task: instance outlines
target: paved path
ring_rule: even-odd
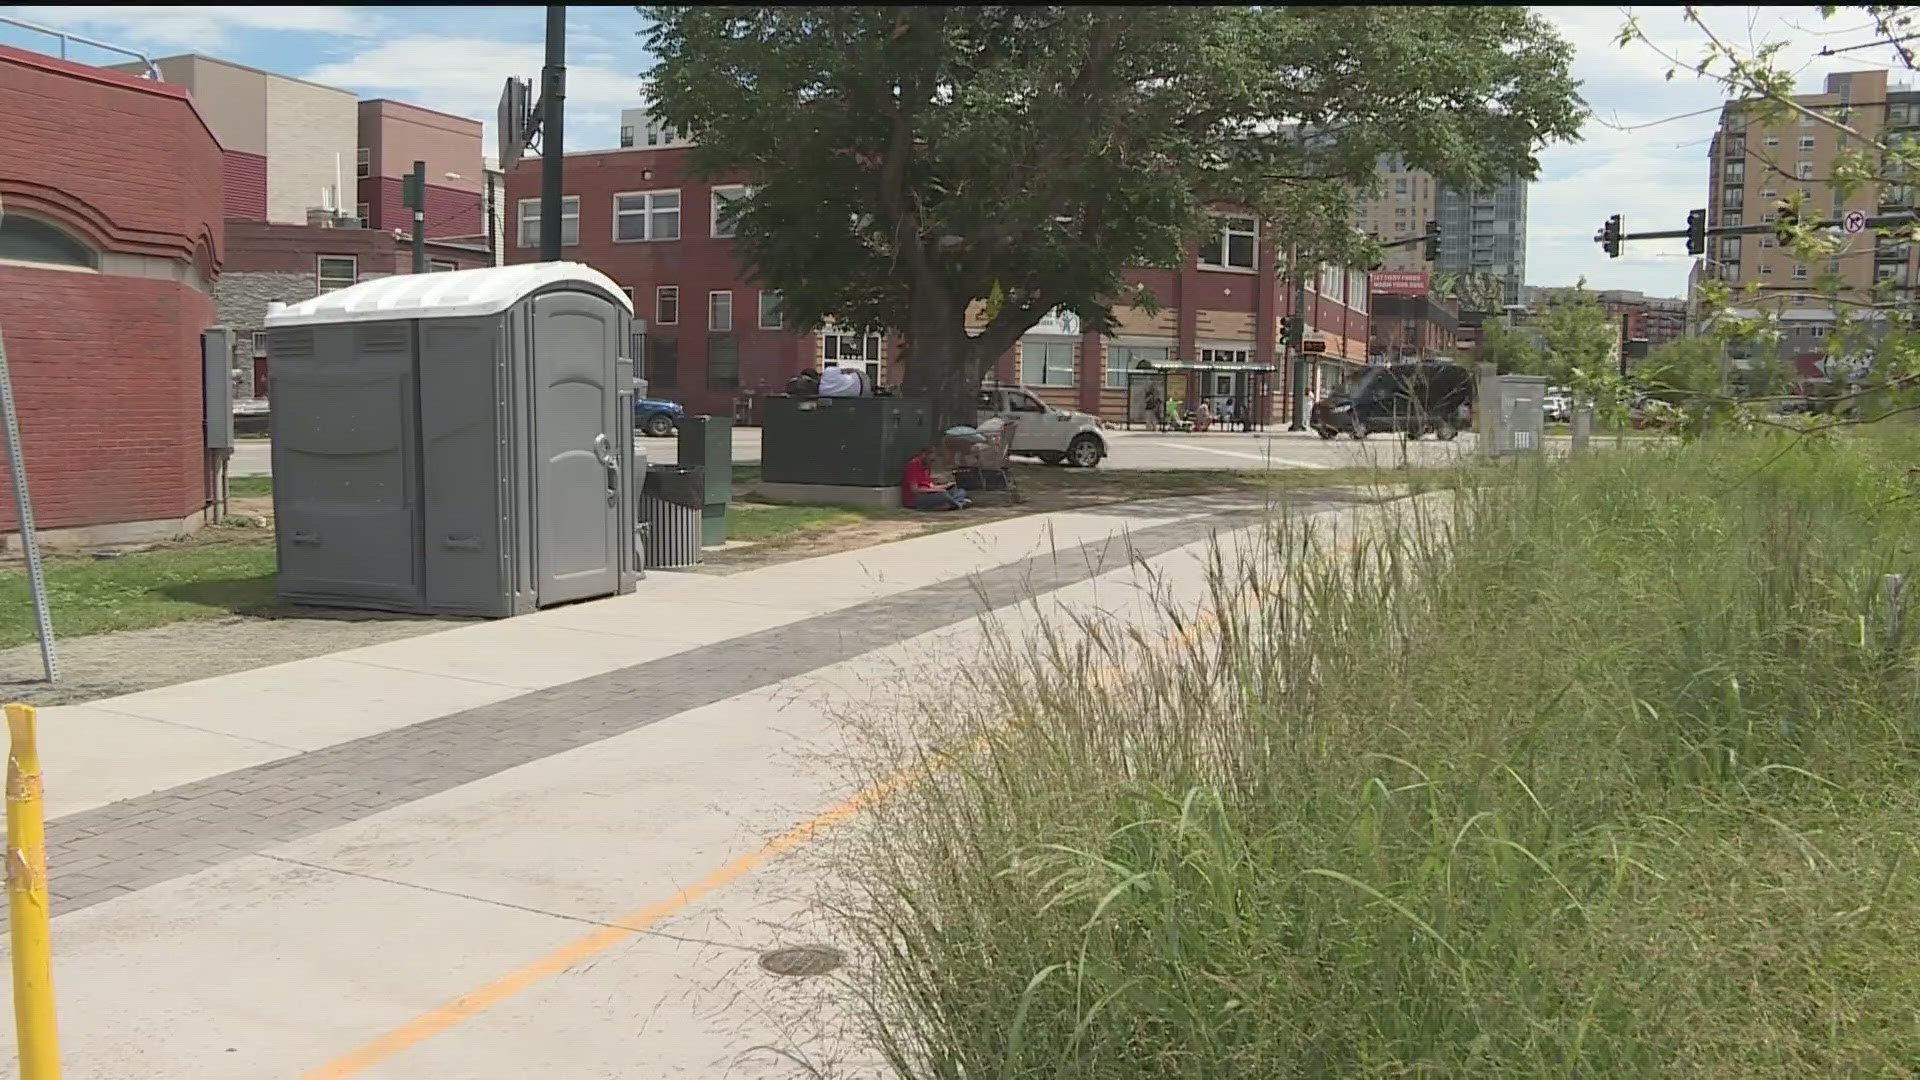
[[[753,965],[762,949],[829,935],[810,899],[815,835],[858,810],[830,757],[843,708],[905,702],[938,686],[942,667],[978,653],[982,605],[1017,634],[1049,614],[1102,612],[1159,633],[1151,591],[1196,598],[1204,591],[1200,541],[1254,523],[1246,504],[1190,501],[1018,519],[721,578],[656,573],[636,594],[43,714],[62,1031],[69,1078],[373,1077],[490,1080],[495,1077],[784,1077],[802,1075],[767,1044],[828,1056],[849,1050],[813,982],[776,980]],[[1330,518],[1357,513],[1322,502],[1301,507]]]
[[[1101,468],[1153,470],[1181,469],[1234,470],[1338,468],[1360,466],[1398,466],[1403,454],[1415,465],[1442,464],[1472,451],[1476,443],[1470,432],[1447,444],[1425,439],[1410,443],[1396,436],[1377,435],[1360,442],[1343,437],[1329,441],[1312,434],[1271,431],[1253,434],[1220,432],[1178,434],[1116,429],[1107,432],[1112,452]],[[268,440],[240,440],[230,464],[231,476],[269,475],[272,467]],[[761,431],[755,427],[734,430],[732,445],[735,464],[757,464],[761,458]],[[677,439],[640,438],[635,443],[653,465],[677,462]]]

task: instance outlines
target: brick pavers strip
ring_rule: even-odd
[[[1223,527],[1252,523],[1258,513],[1241,510],[1136,530],[1130,534],[1044,554],[636,665],[55,819],[47,824],[50,884],[56,916],[361,819],[541,759],[601,741],[690,710],[761,688],[1119,569],[1132,559],[1152,557],[1204,539]],[[1312,513],[1350,504],[1348,499],[1297,503],[1295,512]]]

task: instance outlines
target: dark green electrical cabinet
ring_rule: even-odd
[[[731,456],[732,419],[723,417],[697,416],[684,418],[679,422],[678,465],[701,469],[704,474],[701,542],[703,547],[721,546],[726,540],[726,511],[731,498],[732,461]]]
[[[827,485],[876,488],[898,486],[906,462],[932,441],[930,408],[925,401],[892,397],[819,398],[776,395],[766,399],[763,433],[762,478],[769,483]]]

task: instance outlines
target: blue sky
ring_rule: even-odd
[[[1577,144],[1546,149],[1541,176],[1530,189],[1528,283],[1565,286],[1584,276],[1591,287],[1640,289],[1654,295],[1682,295],[1689,264],[1680,241],[1633,243],[1621,259],[1608,260],[1590,238],[1607,215],[1624,213],[1630,230],[1683,228],[1688,209],[1705,204],[1708,142],[1722,95],[1717,85],[1685,73],[1667,81],[1668,63],[1642,45],[1622,49],[1614,43],[1626,11],[1635,11],[1658,43],[1689,61],[1698,57],[1703,38],[1682,22],[1678,7],[1541,7],[1577,47],[1576,72],[1596,113]],[[158,56],[193,51],[374,96],[391,97],[484,120],[491,154],[495,103],[507,75],[537,79],[543,56],[543,7],[47,7],[0,7],[7,16],[67,30]],[[567,141],[569,150],[616,146],[619,110],[640,105],[640,75],[650,62],[638,36],[643,19],[629,6],[569,8]],[[1850,45],[1873,37],[1866,16],[1844,12],[1824,21],[1815,7],[1729,7],[1705,8],[1714,31],[1732,42],[1789,40],[1784,57],[1810,90],[1830,71],[1899,67],[1888,49],[1863,50],[1832,59],[1815,55],[1825,45]],[[51,52],[54,39],[0,24],[0,42]],[[116,57],[75,45],[69,57],[84,62],[117,62]],[[1911,81],[1902,68],[1892,81]]]

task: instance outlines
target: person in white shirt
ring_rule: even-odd
[[[865,396],[867,391],[865,373],[859,369],[842,367],[830,361],[821,373],[819,395],[825,397],[852,397]]]

